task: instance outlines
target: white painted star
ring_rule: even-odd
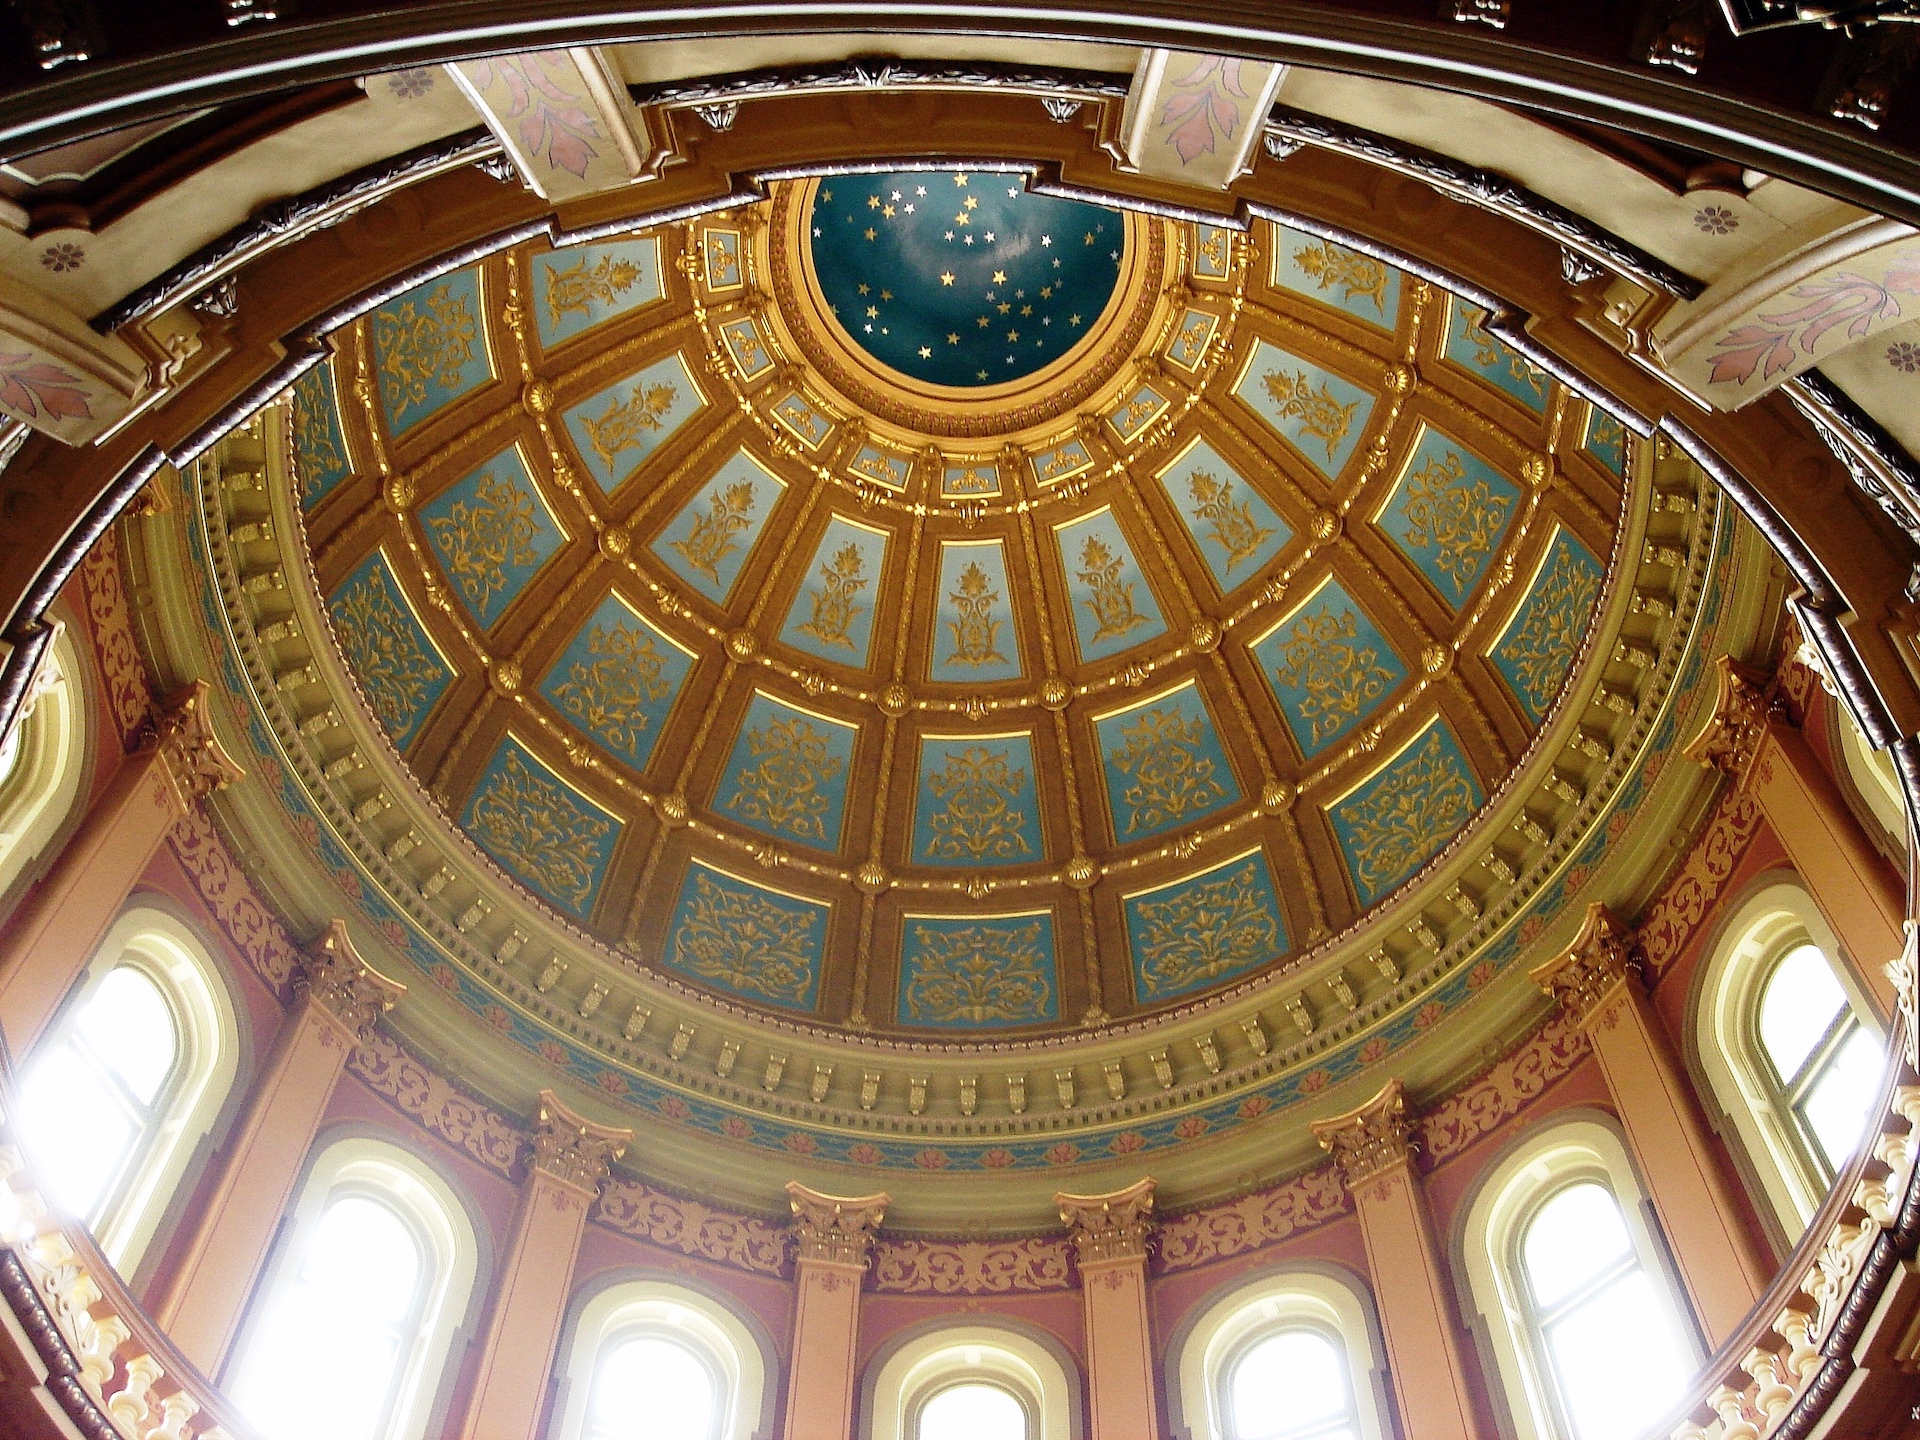
[[[1010,186],[1007,191],[1008,197],[1017,197],[1018,193],[1018,186]]]
[[[975,243],[973,234],[969,234],[964,237],[964,243],[970,246]]]
[[[952,230],[947,230],[944,236],[945,240],[951,242],[955,237],[955,232]]]
[[[1043,247],[1050,247],[1052,243],[1051,236],[1046,234],[1042,234],[1041,241]]]
[[[985,240],[989,243],[994,243],[996,239],[995,231],[987,231],[985,234]]]
[[[915,193],[917,197],[925,197],[927,193],[927,188],[924,185],[915,187]]]
[[[904,204],[904,213],[911,214],[915,212],[915,207],[911,202]]]
[[[930,358],[932,352],[930,347],[924,346],[919,347],[918,353],[921,358]]]

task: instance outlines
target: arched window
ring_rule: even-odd
[[[48,848],[80,798],[86,758],[87,717],[78,656],[64,627],[60,627],[44,652],[41,666],[29,688],[26,710],[0,741],[0,895],[12,887],[33,860]]]
[[[430,1167],[399,1147],[373,1140],[347,1139],[330,1146],[315,1159],[260,1291],[226,1379],[228,1393],[265,1440],[415,1440],[423,1433],[442,1381],[449,1345],[473,1290],[477,1255],[472,1221],[451,1189]]]
[[[1061,1356],[1038,1338],[1003,1324],[946,1325],[910,1338],[884,1353],[870,1374],[862,1434],[869,1440],[1070,1440],[1079,1400],[1076,1384]]]
[[[1622,1143],[1611,1129],[1597,1121],[1571,1120],[1548,1125],[1504,1158],[1481,1183],[1467,1214],[1465,1248],[1470,1289],[1494,1349],[1497,1369],[1520,1440],[1635,1440],[1680,1399],[1702,1355],[1672,1272],[1646,1218],[1645,1202]]]
[[[1799,1236],[1858,1142],[1883,1076],[1885,1041],[1845,967],[1837,963],[1838,945],[1810,896],[1795,884],[1780,882],[1760,890],[1736,911],[1702,974],[1695,1038],[1699,1059],[1715,1099],[1730,1121],[1751,1180],[1767,1201],[1780,1242],[1787,1245]]]
[[[1291,1269],[1237,1285],[1202,1309],[1173,1356],[1171,1398],[1177,1424],[1199,1440],[1379,1440],[1388,1433],[1383,1423],[1383,1381],[1368,1298],[1352,1279],[1310,1269]]]
[[[231,1001],[200,939],[170,914],[142,908],[129,911],[108,933],[70,1003],[26,1063],[20,1085],[20,1127],[55,1199],[91,1228],[105,1255],[124,1273],[135,1269],[199,1142],[211,1128],[230,1090],[237,1065],[238,1033]]]
[[[639,1280],[614,1284],[598,1292],[580,1309],[567,1350],[557,1440],[637,1440],[668,1435],[678,1440],[747,1440],[765,1428],[768,1368],[762,1346],[745,1323],[722,1303],[687,1287],[659,1281]]]

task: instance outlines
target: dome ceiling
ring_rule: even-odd
[[[653,973],[776,1017],[932,1041],[1026,1037],[1168,1009],[1289,963],[1397,892],[1501,790],[1551,716],[1593,620],[1623,512],[1623,429],[1487,333],[1472,303],[1357,251],[1281,225],[1242,234],[1027,194],[1021,174],[913,171],[781,181],[766,203],[679,227],[557,251],[523,246],[394,295],[336,338],[336,356],[297,386],[292,441],[314,582],[361,700],[443,812],[537,907]],[[511,956],[527,935],[482,904],[460,920]]]

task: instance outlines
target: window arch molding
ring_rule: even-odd
[[[1878,847],[1899,870],[1905,871],[1908,824],[1900,780],[1890,749],[1873,750],[1843,701],[1828,695],[1827,723],[1838,768],[1843,778],[1843,789],[1851,789],[1856,811],[1863,810]]]
[[[1465,1310],[1498,1383],[1517,1440],[1567,1440],[1556,1385],[1530,1327],[1531,1307],[1522,1286],[1520,1248],[1527,1228],[1555,1195],[1584,1181],[1597,1182],[1609,1190],[1624,1223],[1635,1260],[1651,1281],[1661,1312],[1678,1343],[1686,1347],[1685,1368],[1690,1375],[1707,1354],[1675,1270],[1655,1227],[1650,1203],[1621,1136],[1611,1118],[1598,1111],[1574,1110],[1544,1121],[1512,1142],[1474,1185],[1462,1210],[1456,1241]]]
[[[968,1382],[988,1384],[1012,1394],[1026,1415],[1026,1440],[1080,1440],[1080,1386],[1077,1368],[1052,1336],[1002,1320],[961,1324],[938,1321],[896,1337],[869,1363],[858,1432],[862,1440],[917,1440],[919,1418],[929,1401],[944,1391]]]
[[[0,897],[15,891],[38,860],[58,852],[54,842],[78,823],[94,762],[92,674],[66,624],[59,621],[43,655],[41,670],[30,687],[31,707],[7,736],[0,738]]]
[[[123,1173],[113,1183],[94,1222],[95,1239],[108,1259],[124,1274],[135,1272],[193,1161],[231,1099],[243,1049],[241,1018],[211,947],[188,922],[144,896],[122,913],[102,940],[64,1002],[54,1023],[26,1061],[23,1088],[30,1096],[35,1060],[71,1042],[75,1027],[110,976],[126,968],[152,982],[173,1022],[176,1048],[174,1062]]]
[[[386,1134],[371,1134],[355,1129],[332,1131],[316,1143],[282,1225],[281,1235],[251,1298],[239,1332],[218,1381],[239,1402],[251,1370],[269,1361],[275,1303],[297,1278],[309,1246],[330,1206],[345,1198],[369,1199],[393,1212],[418,1246],[423,1264],[408,1318],[408,1335],[398,1359],[385,1422],[378,1432],[379,1440],[420,1440],[437,1418],[453,1378],[448,1361],[477,1296],[484,1294],[484,1259],[470,1201],[439,1166]],[[312,1360],[300,1357],[295,1374],[311,1376]],[[310,1385],[288,1386],[312,1401]]]
[[[1295,1264],[1234,1280],[1201,1303],[1168,1349],[1169,1406],[1174,1425],[1197,1440],[1229,1440],[1230,1430],[1223,1399],[1233,1366],[1254,1344],[1271,1335],[1297,1329],[1311,1330],[1335,1341],[1346,1363],[1348,1389],[1360,1440],[1390,1440],[1383,1343],[1369,1290],[1359,1278],[1333,1265]]]
[[[553,1440],[577,1440],[587,1432],[597,1366],[608,1350],[633,1338],[658,1335],[688,1347],[712,1374],[721,1402],[715,1440],[769,1440],[773,1432],[775,1392],[772,1382],[780,1374],[772,1341],[758,1322],[743,1314],[729,1301],[678,1279],[668,1280],[643,1272],[621,1271],[600,1278],[575,1296],[555,1378],[558,1388],[553,1411],[560,1419]]]
[[[1859,1023],[1883,1041],[1886,1035],[1869,997],[1812,896],[1793,872],[1779,871],[1760,877],[1721,925],[1690,994],[1689,1052],[1721,1113],[1731,1124],[1749,1180],[1763,1198],[1776,1240],[1786,1250],[1797,1239],[1825,1197],[1825,1179],[1813,1168],[1791,1116],[1781,1113],[1756,1028],[1760,1002],[1776,963],[1798,944],[1810,943],[1822,952]]]

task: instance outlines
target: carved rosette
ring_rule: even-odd
[[[1339,1166],[1350,1190],[1357,1190],[1367,1180],[1408,1165],[1413,1125],[1407,1116],[1403,1082],[1395,1077],[1365,1103],[1348,1113],[1311,1123],[1309,1128]]]
[[[296,994],[306,996],[361,1044],[371,1035],[375,1022],[406,994],[406,987],[375,972],[358,954],[351,941],[344,919],[334,918],[319,942],[300,955],[293,981]]]
[[[1081,1267],[1110,1261],[1144,1260],[1152,1227],[1155,1181],[1147,1176],[1126,1189],[1103,1195],[1088,1196],[1059,1193],[1054,1198],[1061,1220],[1075,1246]]]
[[[1529,972],[1542,991],[1557,1000],[1569,1021],[1584,1025],[1627,978],[1629,970],[1637,966],[1636,934],[1602,903],[1590,904],[1581,931],[1560,955]]]
[[[565,1107],[552,1091],[541,1091],[537,1128],[534,1134],[531,1172],[553,1178],[593,1199],[608,1176],[612,1162],[622,1155],[634,1136],[631,1130],[597,1125]]]
[[[865,1270],[876,1230],[883,1221],[891,1197],[883,1192],[856,1198],[837,1197],[816,1192],[794,1181],[786,1185],[792,1214],[792,1226],[799,1260],[827,1263]]]
[[[1743,786],[1771,718],[1768,696],[1770,677],[1723,654],[1716,663],[1718,678],[1714,712],[1699,734],[1684,747],[1683,754],[1697,763],[1721,770]]]
[[[158,751],[167,772],[180,797],[183,807],[245,777],[245,771],[227,755],[215,736],[207,719],[209,687],[205,680],[197,680],[161,700],[151,711],[152,728],[149,745]]]

